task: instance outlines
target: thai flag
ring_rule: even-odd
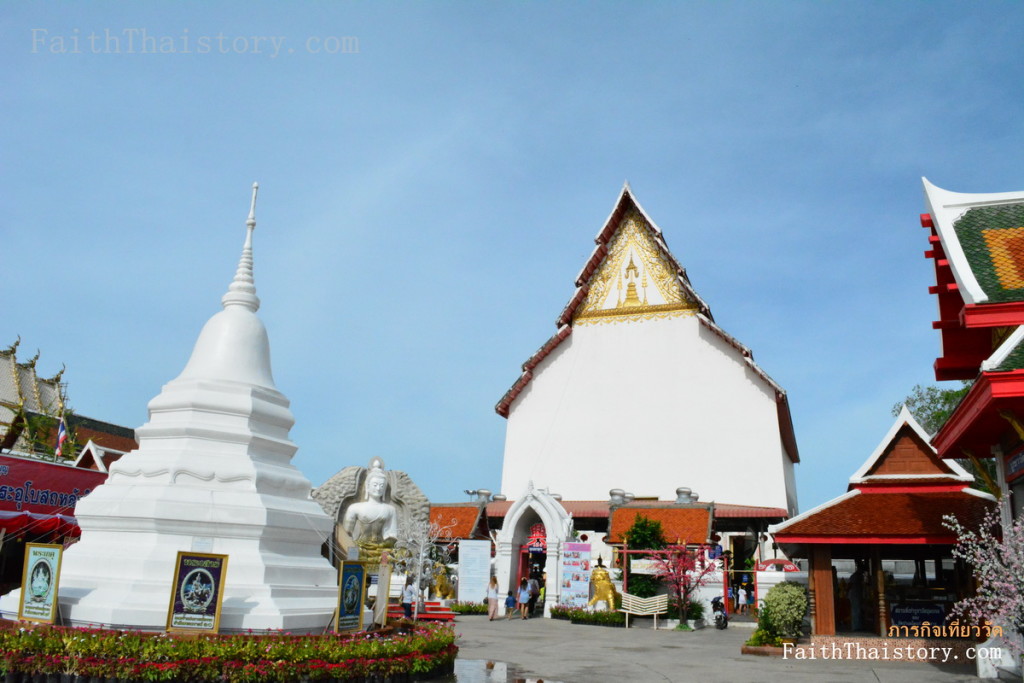
[[[54,456],[58,458],[62,456],[62,449],[64,444],[67,439],[67,431],[65,421],[63,415],[62,415],[59,423],[57,437],[57,443]]]

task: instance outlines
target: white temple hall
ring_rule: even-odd
[[[627,184],[595,240],[596,247],[575,280],[576,290],[556,321],[557,332],[524,363],[522,373],[495,408],[507,421],[501,491],[514,499],[534,485],[556,492],[566,501],[605,500],[613,487],[637,498],[655,498],[676,486],[686,486],[703,500],[786,509],[791,516],[798,510],[793,468],[799,459],[786,392],[753,360],[752,352],[720,327],[669,249],[661,230],[641,207]]]

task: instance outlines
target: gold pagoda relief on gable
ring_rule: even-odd
[[[675,268],[668,260],[639,212],[631,211],[622,219],[609,246],[607,255],[590,280],[589,292],[574,318],[574,324],[626,322],[693,315],[697,310],[697,305],[686,297]]]

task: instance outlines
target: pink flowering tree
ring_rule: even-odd
[[[983,625],[987,622],[1015,630],[1019,633],[1024,632],[1024,518],[1018,518],[1003,534],[998,512],[992,509],[984,517],[978,530],[964,527],[953,515],[946,515],[943,524],[957,534],[958,542],[953,551],[954,556],[962,559],[972,567],[977,586],[976,596],[959,601],[954,609],[955,614],[977,625]],[[1009,638],[1006,642],[1020,654],[1024,654],[1017,639]]]
[[[650,556],[654,569],[655,576],[662,580],[674,598],[678,607],[680,620],[685,621],[689,604],[695,592],[707,583],[718,570],[715,560],[706,559],[704,546],[695,549],[682,545],[669,545],[662,553]]]

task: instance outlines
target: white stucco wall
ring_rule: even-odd
[[[533,379],[512,405],[508,419],[501,491],[513,497],[532,481],[562,495],[565,500],[605,500],[610,488],[621,488],[636,495],[670,499],[679,485],[689,487],[700,495],[700,500],[787,508],[795,512],[792,470],[781,441],[774,392],[744,361],[738,352],[693,316],[575,326],[572,335],[535,369]]]

